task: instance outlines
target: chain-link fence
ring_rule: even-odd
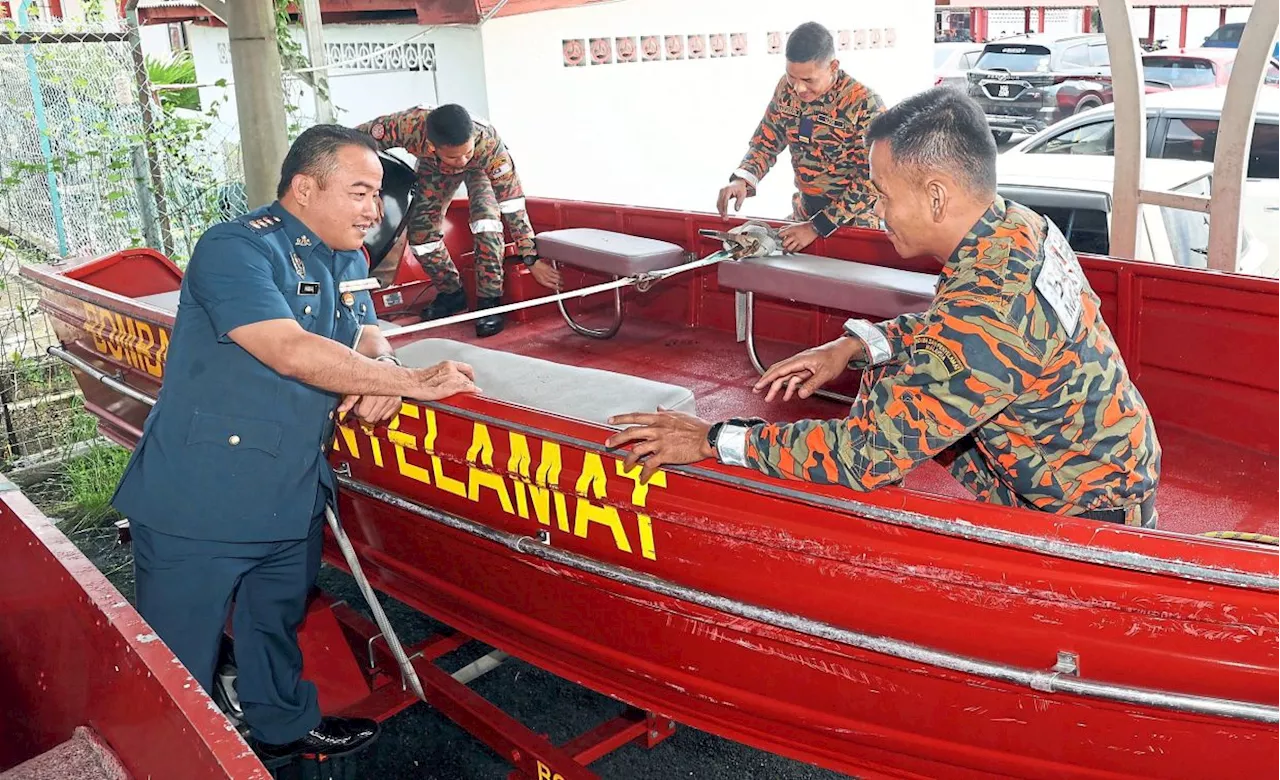
[[[132,246],[149,245],[184,264],[200,234],[210,225],[246,211],[237,128],[218,115],[217,105],[202,105],[190,61],[149,59],[142,54],[139,36],[120,19],[63,21],[46,16],[0,19],[0,221],[0,454],[0,469],[9,470],[60,458],[68,447],[95,438],[94,419],[82,411],[71,373],[44,353],[57,339],[39,308],[37,290],[17,274],[22,264],[99,256]]]

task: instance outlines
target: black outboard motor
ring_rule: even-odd
[[[364,244],[369,254],[371,271],[384,260],[408,226],[407,217],[416,199],[416,173],[412,167],[398,158],[384,152],[378,152],[383,167],[382,198],[384,213],[382,222],[366,234]]]

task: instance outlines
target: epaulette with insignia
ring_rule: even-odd
[[[266,234],[282,227],[283,223],[280,217],[273,214],[266,214],[255,217],[240,217],[237,221],[259,234]]]

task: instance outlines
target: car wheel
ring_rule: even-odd
[[[1102,105],[1101,101],[1095,97],[1087,97],[1082,99],[1077,103],[1074,113],[1078,114],[1091,109],[1096,108]]]
[[[997,144],[1003,144],[1008,142],[1012,136],[1012,132],[1008,131],[992,131],[993,137]]]

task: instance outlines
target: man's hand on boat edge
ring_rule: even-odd
[[[864,357],[865,349],[861,341],[851,337],[843,336],[831,342],[806,350],[790,358],[773,364],[753,386],[753,392],[757,394],[766,391],[765,400],[772,403],[781,391],[785,402],[795,398],[806,399],[843,372],[851,361]]]
[[[712,423],[687,413],[666,410],[660,407],[656,413],[631,413],[610,417],[609,424],[634,426],[614,434],[605,443],[608,448],[632,447],[623,464],[628,471],[643,463],[641,482],[646,483],[663,465],[683,465],[718,456],[711,440]],[[865,348],[860,340],[846,336],[807,350],[771,366],[753,387],[755,393],[767,392],[765,400],[772,403],[781,392],[783,401],[809,398],[824,385],[843,372],[849,363],[864,356]]]

